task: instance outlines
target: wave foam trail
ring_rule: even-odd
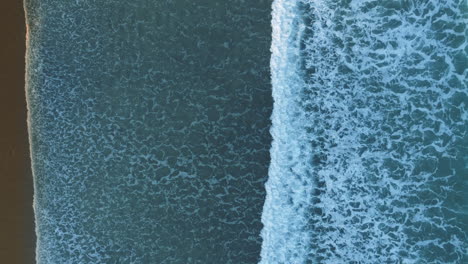
[[[296,1],[274,0],[272,14],[273,36],[271,65],[274,105],[271,134],[273,138],[267,193],[262,219],[263,225],[261,263],[459,263],[468,261],[467,227],[466,216],[468,200],[463,190],[467,188],[468,135],[467,130],[468,111],[466,23],[467,8],[463,1],[346,1],[308,0]]]

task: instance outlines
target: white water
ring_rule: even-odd
[[[307,162],[308,158],[306,154],[311,152],[306,149],[301,150],[301,144],[307,135],[303,129],[304,117],[300,107],[294,102],[299,99],[298,91],[303,85],[302,80],[295,69],[300,58],[298,46],[301,28],[298,28],[298,13],[295,1],[279,0],[273,3],[272,23],[273,29],[271,52],[272,51],[271,65],[274,105],[271,134],[274,139],[271,150],[271,163],[269,171],[269,178],[266,187],[267,195],[262,217],[264,228],[262,232],[263,241],[262,256],[262,263],[283,263],[287,262],[296,263],[303,262],[307,256],[308,250],[307,246],[311,241],[310,233],[307,227],[307,204],[314,185],[311,177],[303,177],[307,172],[308,166]]]
[[[467,141],[466,28],[462,14],[466,7],[461,1],[351,1],[347,3],[335,1],[294,1],[276,0],[273,5],[273,36],[271,66],[274,103],[272,133],[273,138],[269,179],[266,185],[267,195],[262,218],[264,225],[261,263],[429,263],[459,263],[466,260],[467,236],[463,216],[466,212],[465,198],[460,191],[466,184],[466,150],[463,146]]]

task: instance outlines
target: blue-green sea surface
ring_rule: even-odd
[[[95,263],[257,263],[261,247],[260,231],[262,226],[260,221],[265,192],[264,188],[269,160],[270,136],[268,132],[272,105],[269,71],[271,32],[271,2],[262,0],[250,1],[175,0],[171,1],[147,0],[124,1],[108,0],[25,0],[28,30],[27,51],[27,96],[29,111],[29,126],[35,188],[34,205],[37,229],[37,260],[38,264]]]

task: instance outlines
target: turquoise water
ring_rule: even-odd
[[[269,69],[271,33],[270,20],[270,1],[110,1],[74,1],[42,0],[26,2],[28,28],[27,81],[30,129],[35,186],[35,207],[37,230],[37,263],[255,263],[259,259],[261,244],[261,215],[271,139],[268,132],[272,105]]]
[[[25,0],[28,27],[26,88],[29,112],[29,125],[34,181],[38,263],[288,263],[468,263],[468,175],[467,2],[459,0],[425,0],[403,1],[362,0],[303,0],[247,1],[177,0],[93,1]]]
[[[468,263],[467,220],[468,134],[467,43],[467,1],[361,1],[307,0],[297,1],[275,0],[273,7],[273,34],[271,66],[274,103],[272,133],[273,141],[266,200],[262,217],[263,229],[262,263]]]

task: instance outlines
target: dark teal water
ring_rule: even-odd
[[[265,193],[264,188],[269,160],[270,136],[268,132],[272,102],[269,76],[270,18],[270,1],[145,1],[89,1],[27,0],[25,4],[28,24],[27,77],[30,135],[35,185],[35,207],[38,240],[37,249],[37,263],[254,263],[258,261],[261,247],[260,231],[262,227],[260,220]]]

